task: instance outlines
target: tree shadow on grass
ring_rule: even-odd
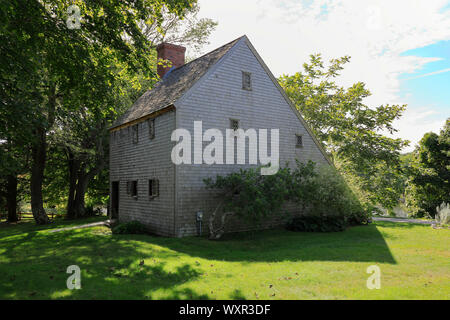
[[[91,229],[70,230],[56,233],[44,232],[26,232],[20,235],[12,231],[9,237],[2,234],[0,238],[0,299],[52,299],[56,298],[77,299],[209,299],[208,295],[196,293],[188,283],[200,278],[204,272],[200,264],[186,264],[186,256],[245,263],[291,261],[343,261],[353,262],[396,263],[383,237],[375,225],[348,228],[345,232],[331,233],[305,233],[291,232],[280,229],[245,233],[227,234],[222,241],[210,241],[205,238],[166,238],[143,235],[111,235],[109,230],[103,227]],[[78,265],[81,270],[81,290],[68,290],[65,284],[69,275],[66,271],[69,265]],[[244,296],[236,291],[230,298],[240,299]]]
[[[209,299],[207,295],[197,293],[189,288],[182,287],[182,285],[197,278],[202,274],[202,270],[185,263],[179,263],[173,258],[171,265],[167,265],[167,258],[178,255],[168,249],[145,245],[140,239],[147,236],[125,237],[94,234],[92,230],[84,229],[52,233],[33,232],[26,235],[18,241],[16,237],[1,240],[0,273],[3,279],[0,283],[0,299],[156,299]],[[71,275],[66,273],[69,265],[78,265],[81,271],[81,290],[68,290],[66,284],[67,278]]]
[[[196,256],[208,259],[249,262],[306,261],[340,261],[386,263],[395,264],[396,262],[382,235],[377,229],[375,225],[351,227],[344,232],[328,233],[313,233],[291,232],[281,229],[261,231],[249,233],[247,232],[228,234],[220,241],[211,241],[205,238],[186,238],[182,239],[150,238],[145,240],[192,256]]]

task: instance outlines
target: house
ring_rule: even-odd
[[[158,72],[161,78],[154,88],[141,96],[134,104],[110,129],[110,164],[111,208],[112,216],[122,222],[137,220],[145,224],[151,232],[164,236],[178,237],[197,235],[197,212],[203,212],[203,232],[207,232],[208,216],[214,209],[218,200],[213,191],[205,189],[203,178],[227,174],[241,168],[256,167],[248,161],[238,164],[197,162],[177,164],[173,161],[172,151],[179,141],[172,139],[174,130],[179,129],[194,133],[194,128],[201,120],[202,132],[213,127],[222,131],[248,128],[279,130],[279,163],[295,165],[295,159],[325,164],[329,161],[324,151],[299,113],[290,101],[247,37],[243,36],[197,59],[185,64],[184,59],[185,47],[166,43],[160,44],[157,49],[159,58],[170,60],[173,67],[158,66]],[[237,220],[229,222],[228,231],[245,230],[249,227]],[[265,223],[267,227],[281,222],[276,220]],[[250,142],[244,138],[246,147]],[[207,142],[203,141],[201,146],[206,146]]]

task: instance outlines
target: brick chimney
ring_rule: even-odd
[[[186,49],[185,47],[168,43],[162,43],[157,46],[158,61],[160,59],[164,60],[168,60],[172,62],[172,67],[176,68],[181,66],[185,64],[185,53]],[[170,67],[165,67],[162,65],[157,65],[157,72],[161,80],[165,74],[172,68]]]

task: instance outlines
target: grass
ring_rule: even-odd
[[[450,299],[450,230],[435,230],[428,226],[412,224],[381,222],[368,226],[354,227],[339,233],[296,233],[283,230],[275,230],[228,235],[222,241],[212,242],[203,238],[172,239],[142,235],[113,235],[106,226],[50,233],[51,229],[97,221],[104,218],[94,218],[87,220],[71,222],[58,220],[50,226],[38,227],[31,222],[11,226],[0,224],[0,299],[360,299]],[[66,289],[67,267],[75,264],[81,268],[81,290],[70,290]],[[381,290],[367,290],[366,283],[368,276],[366,268],[375,264],[381,268]]]

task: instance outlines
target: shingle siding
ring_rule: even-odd
[[[174,232],[174,208],[175,166],[170,159],[170,150],[172,149],[171,134],[175,127],[175,111],[171,111],[160,116],[155,119],[155,139],[149,139],[148,121],[138,123],[138,143],[133,145],[132,134],[132,126],[120,130],[111,132],[110,137],[110,184],[114,181],[120,181],[119,194],[119,222],[138,220],[145,224],[151,232],[165,236],[172,236]],[[159,179],[159,196],[152,200],[149,195],[149,179]],[[127,181],[138,180],[138,196],[136,200],[128,195],[126,187]]]
[[[149,139],[147,121],[139,124],[139,142],[133,145],[131,126],[110,133],[110,182],[120,181],[119,221],[138,220],[146,224],[150,231],[160,235],[181,237],[195,235],[197,231],[196,220],[196,211],[204,211],[203,233],[208,233],[208,219],[219,200],[214,191],[206,190],[203,179],[227,174],[253,165],[229,165],[183,164],[176,167],[171,160],[171,152],[175,143],[171,141],[171,134],[176,127],[190,130],[193,139],[194,121],[203,121],[203,132],[211,128],[220,129],[225,136],[225,130],[230,128],[230,119],[239,119],[239,127],[243,129],[269,129],[268,139],[270,143],[270,129],[279,129],[280,137],[279,141],[280,165],[284,166],[288,162],[291,167],[295,165],[295,159],[302,161],[312,160],[318,163],[327,163],[326,159],[296,115],[247,44],[247,39],[243,36],[226,54],[217,64],[209,67],[209,71],[198,81],[175,104],[176,109],[155,118],[156,135],[153,140]],[[160,196],[150,201],[148,194],[148,179],[160,179]],[[229,221],[227,231],[247,230],[253,228],[244,222],[234,218]],[[126,193],[126,181],[138,180],[138,198],[134,199]],[[251,73],[252,91],[242,89],[242,72]],[[279,215],[265,222],[261,227],[270,227],[283,222],[283,216]],[[294,213],[298,213],[297,208],[291,204],[282,209]],[[297,135],[302,135],[303,148],[297,147]],[[191,139],[192,150],[195,145]],[[204,148],[210,142],[204,142]],[[224,162],[226,156],[224,149]]]
[[[198,86],[194,87],[186,98],[177,105],[178,126],[193,132],[193,122],[203,120],[203,131],[212,128],[217,128],[225,132],[230,126],[230,119],[238,119],[240,127],[245,130],[249,128],[260,129],[279,129],[280,139],[279,149],[281,167],[288,161],[291,166],[295,165],[295,158],[303,161],[312,160],[318,163],[326,163],[325,158],[307,131],[247,45],[245,41],[241,41],[215,71],[207,75]],[[195,235],[196,231],[195,213],[199,210],[204,211],[204,231],[207,232],[208,217],[217,204],[217,198],[212,196],[211,191],[205,190],[203,179],[207,177],[214,177],[218,175],[225,175],[241,168],[248,168],[252,165],[183,165],[178,166],[176,171],[177,177],[176,232],[177,236]],[[252,91],[242,90],[242,71],[251,73],[252,79]],[[228,231],[245,230],[250,228],[244,223],[236,221],[230,222]],[[297,134],[303,135],[303,148],[297,148]],[[275,217],[276,222],[267,222],[265,227],[280,223]],[[294,212],[296,207],[288,206],[290,211]]]

